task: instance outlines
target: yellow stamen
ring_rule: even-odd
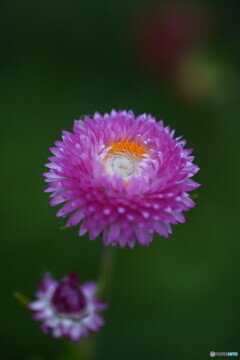
[[[129,142],[129,138],[124,137],[119,141],[112,142],[107,144],[106,148],[101,151],[100,154],[104,151],[104,159],[102,156],[102,160],[104,163],[104,169],[106,173],[121,175],[126,185],[128,185],[128,179],[134,174],[138,173],[139,164],[142,159],[146,158],[145,154],[148,154],[149,152],[144,145],[140,145],[136,140],[130,141]]]
[[[137,160],[142,160],[145,156],[143,155],[148,153],[148,151],[142,146],[138,145],[136,141],[135,140],[131,141],[123,139],[122,141],[110,143],[108,146],[112,148],[108,151],[108,153],[107,157],[113,155],[120,154],[128,156]]]

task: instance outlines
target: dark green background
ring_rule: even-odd
[[[97,278],[103,245],[100,239],[90,242],[86,236],[79,239],[76,228],[59,231],[65,220],[55,218],[56,208],[48,207],[48,195],[43,193],[45,185],[41,174],[49,154],[48,148],[59,137],[62,129],[71,130],[73,121],[83,114],[91,114],[95,111],[104,112],[113,109],[132,109],[136,114],[147,112],[163,120],[188,140],[188,145],[195,148],[196,163],[202,168],[195,179],[204,185],[198,190],[197,207],[187,214],[188,223],[175,227],[170,240],[156,236],[150,248],[136,247],[132,250],[127,248],[118,252],[109,310],[105,313],[107,324],[98,336],[97,360],[148,359],[177,360],[208,360],[210,351],[240,351],[239,324],[240,306],[239,263],[239,114],[239,6],[237,1],[209,2],[215,18],[215,35],[204,51],[216,74],[215,84],[205,99],[193,102],[186,101],[174,92],[167,81],[150,73],[140,66],[135,52],[132,21],[139,5],[148,2],[135,0],[109,1],[24,1],[5,0],[2,4],[0,33],[2,54],[0,59],[2,128],[1,135],[2,204],[1,275],[1,337],[0,358],[6,360],[46,360],[65,359],[66,340],[55,341],[40,332],[39,325],[30,319],[30,314],[11,296],[15,289],[32,298],[37,282],[44,272],[48,271],[58,278],[75,268],[83,281]]]

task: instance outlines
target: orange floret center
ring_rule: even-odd
[[[148,153],[144,146],[138,144],[135,140],[131,141],[127,140],[129,139],[124,140],[124,138],[122,141],[110,143],[108,146],[112,148],[108,151],[108,153],[107,157],[113,155],[121,154],[122,155],[128,156],[137,160],[141,160],[145,157],[144,155]]]

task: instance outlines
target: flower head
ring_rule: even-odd
[[[95,297],[96,288],[96,284],[92,282],[87,283],[83,285],[79,286],[77,275],[73,273],[58,282],[49,276],[45,276],[39,284],[37,295],[37,300],[30,303],[29,308],[35,311],[34,318],[36,320],[42,321],[41,330],[45,333],[51,333],[54,338],[58,338],[64,336],[69,337],[70,340],[77,341],[82,337],[87,337],[90,330],[95,331],[99,331],[100,327],[104,324],[103,318],[99,314],[101,310],[105,309],[107,305],[104,301],[100,300]]]
[[[79,236],[83,235],[88,231],[91,239],[95,239],[99,234],[103,236],[104,245],[119,243],[122,248],[127,244],[132,248],[137,240],[142,246],[149,246],[151,242],[155,231],[162,236],[168,237],[171,232],[171,224],[185,221],[182,211],[186,211],[195,206],[194,202],[190,198],[188,192],[195,189],[200,185],[189,179],[200,169],[192,163],[194,157],[190,156],[192,149],[184,149],[186,141],[179,138],[173,138],[175,132],[164,126],[163,121],[156,122],[154,117],[145,114],[135,117],[132,111],[113,111],[109,114],[101,115],[96,112],[92,118],[85,116],[83,121],[75,121],[73,133],[63,131],[62,141],[55,141],[56,147],[50,148],[54,156],[49,158],[50,163],[45,165],[51,170],[44,174],[49,185],[47,192],[52,192],[50,204],[55,205],[65,203],[56,215],[60,217],[68,217],[67,226],[73,226],[81,223],[79,230]]]

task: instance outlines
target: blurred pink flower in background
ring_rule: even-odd
[[[97,289],[96,283],[90,282],[80,285],[76,274],[72,273],[58,282],[48,275],[44,276],[38,286],[38,290],[36,294],[37,299],[29,304],[29,309],[35,311],[33,318],[42,322],[41,329],[44,333],[50,333],[54,338],[67,337],[72,341],[77,341],[83,337],[88,337],[90,331],[98,331],[105,324],[100,312],[108,306],[106,302],[95,297],[95,293]]]
[[[134,41],[137,54],[137,60],[148,70],[152,72],[156,75],[164,75],[173,69],[173,68],[185,52],[192,48],[201,47],[205,45],[209,40],[211,36],[213,26],[213,18],[211,9],[202,3],[182,1],[178,2],[173,1],[162,4],[148,4],[140,7],[135,14],[134,25]]]

